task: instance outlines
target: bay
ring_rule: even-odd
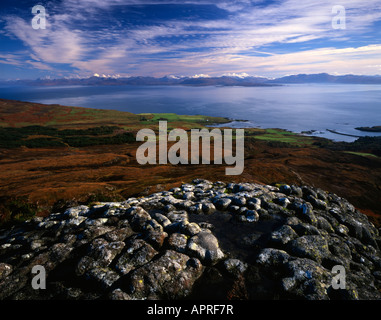
[[[338,141],[353,141],[357,138],[337,134],[327,131],[328,129],[347,134],[359,136],[381,136],[381,133],[376,133],[357,131],[354,127],[381,125],[381,85],[339,84],[292,84],[283,86],[265,87],[227,87],[153,86],[68,86],[46,87],[22,86],[0,86],[0,98],[42,103],[105,109],[111,109],[136,113],[172,113],[192,115],[199,114],[211,116],[219,116],[248,121],[230,123],[234,127],[246,127],[279,128],[297,132],[314,130],[315,135]]]

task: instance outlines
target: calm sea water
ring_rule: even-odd
[[[316,135],[339,141],[352,141],[356,139],[331,133],[327,129],[358,136],[371,135],[381,135],[381,133],[366,133],[354,129],[355,127],[381,125],[381,85],[372,85],[310,84],[308,85],[289,85],[273,87],[196,87],[174,86],[102,86],[98,87],[86,86],[42,87],[0,87],[0,98],[43,103],[106,109],[112,109],[136,113],[155,112],[175,113],[192,115],[197,114],[228,117],[234,119],[248,120],[248,122],[233,123],[233,126],[244,127],[281,128],[296,132],[316,130]]]

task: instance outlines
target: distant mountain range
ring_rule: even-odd
[[[292,75],[274,79],[262,77],[244,76],[232,76],[210,77],[206,76],[186,77],[167,76],[159,78],[139,76],[133,77],[125,77],[103,76],[96,75],[85,78],[71,78],[49,79],[23,80],[7,81],[6,84],[12,84],[40,86],[80,85],[108,85],[112,86],[121,85],[170,85],[199,86],[272,86],[286,84],[321,83],[361,84],[381,84],[381,76],[345,75],[337,76],[324,73],[318,74],[304,74]]]
[[[377,75],[378,76],[351,75],[344,75],[338,76],[325,73],[321,73],[319,74],[304,74],[292,75],[268,81],[270,83],[341,83],[346,84],[344,83],[351,84],[381,84],[381,76]]]

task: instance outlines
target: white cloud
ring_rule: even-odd
[[[191,78],[209,78],[211,77],[207,74],[198,74],[191,76]]]
[[[291,53],[291,45],[299,45],[320,39],[323,43],[327,40],[341,41],[341,47],[344,41],[372,30],[374,22],[381,20],[381,12],[375,8],[381,8],[381,0],[336,0],[335,5],[344,5],[347,13],[347,30],[333,30],[331,26],[332,12],[332,0],[289,0],[279,1],[269,5],[260,0],[221,1],[193,0],[184,1],[176,0],[87,0],[81,1],[63,0],[60,6],[50,9],[46,30],[35,30],[30,27],[30,22],[17,17],[6,17],[5,33],[22,41],[30,51],[24,59],[20,59],[20,55],[0,57],[0,62],[16,65],[24,64],[43,70],[54,69],[61,71],[59,65],[64,64],[76,69],[82,74],[106,74],[165,75],[171,73],[191,75],[198,71],[198,76],[225,74],[243,75],[248,73],[269,75],[295,71],[321,71],[342,72],[354,70],[357,72],[374,71],[365,66],[381,64],[381,57],[379,47],[368,46],[363,42],[357,48],[347,44],[348,48],[327,48],[301,49]],[[119,6],[131,5],[184,4],[213,5],[230,13],[224,19],[208,20],[194,19],[162,21],[154,25],[134,26],[127,28],[122,24],[110,23],[99,29],[90,28],[105,12]],[[273,52],[269,48],[276,45],[283,49],[283,53]],[[257,3],[261,6],[250,6]]]
[[[245,78],[250,77],[250,75],[244,72],[242,73],[238,73],[232,72],[234,73],[225,73],[221,76],[234,77],[241,78],[241,79]]]
[[[30,27],[30,23],[18,17],[8,17],[6,28],[7,32],[21,40],[30,50],[29,56],[36,61],[42,61],[48,63],[71,63],[81,58],[81,54],[86,51],[85,46],[86,42],[78,31],[72,31],[65,27],[59,23],[47,23],[46,29],[40,29],[36,30]]]
[[[17,66],[21,66],[23,65],[22,56],[15,54],[0,54],[0,63],[3,64],[7,64]]]

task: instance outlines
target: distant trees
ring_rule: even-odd
[[[319,143],[314,143],[314,145],[332,150],[339,151],[365,152],[373,154],[377,156],[381,156],[381,137],[364,136],[359,138],[353,142],[334,142],[327,140],[323,142]]]
[[[0,148],[15,148],[23,146],[30,148],[57,147],[68,145],[74,147],[82,147],[98,145],[117,144],[121,144],[135,142],[135,135],[130,132],[126,132],[115,134],[115,130],[120,130],[120,128],[116,126],[107,126],[93,127],[85,129],[69,129],[59,130],[53,127],[35,126],[25,126],[27,127],[15,128],[8,128],[0,127]]]

